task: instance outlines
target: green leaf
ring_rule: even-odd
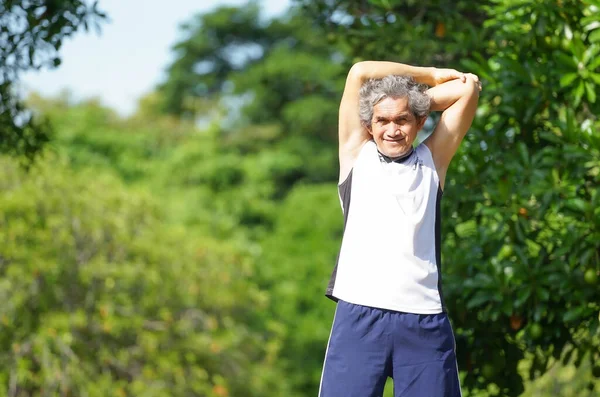
[[[563,365],[567,365],[571,360],[573,353],[577,350],[572,347],[569,348],[569,349],[564,355],[562,359],[562,363]]]
[[[537,288],[536,291],[536,295],[539,300],[544,302],[548,301],[550,297],[550,293],[547,289],[543,288]]]
[[[560,78],[560,82],[559,82],[561,87],[565,87],[571,84],[578,76],[578,74],[576,73],[567,73]]]
[[[514,73],[520,77],[521,77],[522,81],[530,81],[530,76],[529,71],[519,62],[515,60],[507,58],[502,58],[497,61],[507,71]]]
[[[587,31],[593,30],[599,27],[600,27],[600,21],[598,21],[598,17],[595,15],[590,15],[592,16],[585,17],[580,20],[581,25],[584,26],[582,30]]]
[[[596,84],[600,85],[600,74],[594,73],[590,73],[590,77]]]
[[[579,81],[579,83],[577,87],[573,92],[574,98],[574,107],[578,107],[581,101],[585,89],[583,81]]]
[[[600,46],[596,45],[591,45],[593,46],[588,47],[584,54],[582,61],[586,65],[590,60],[595,59],[593,60],[597,59],[597,56],[600,50]]]
[[[539,134],[542,139],[546,140],[555,144],[562,144],[562,142],[563,142],[561,138],[557,136],[553,133],[545,131],[544,131]]]
[[[456,234],[461,238],[466,238],[475,235],[477,232],[477,224],[474,219],[460,224],[457,224],[455,228]]]
[[[578,198],[574,198],[567,201],[566,202],[566,207],[574,211],[579,212],[585,212],[587,208],[587,203],[583,200]]]
[[[521,287],[517,294],[517,298],[514,303],[516,308],[518,308],[522,306],[526,303],[529,298],[531,294],[531,289],[525,286],[526,287]]]
[[[571,322],[575,320],[580,319],[585,311],[585,307],[580,306],[569,310],[565,312],[562,318],[564,322]]]
[[[593,248],[589,248],[581,255],[580,259],[580,263],[585,267],[586,267],[591,257],[595,254],[595,250]]]
[[[589,82],[586,82],[585,85],[588,100],[592,103],[595,103],[596,99],[596,95],[593,84]]]
[[[529,165],[529,155],[527,147],[522,141],[517,144],[517,148],[522,162],[525,166]]]
[[[591,43],[600,42],[600,29],[596,29],[589,34],[588,39]]]
[[[526,239],[526,243],[528,250],[529,256],[534,258],[539,256],[542,247],[536,242],[530,239]]]
[[[590,71],[594,71],[598,68],[600,67],[600,57],[597,57],[591,61],[587,68]]]
[[[515,244],[514,251],[517,255],[517,256],[523,265],[528,265],[529,261],[529,259],[527,255],[525,254],[523,249],[519,246],[516,246]],[[521,240],[525,240],[525,238],[524,236],[520,236],[522,237]],[[520,224],[517,221],[516,225]]]
[[[577,63],[573,57],[568,55],[563,52],[558,51],[554,51],[553,54],[553,58],[559,62],[561,64],[566,67],[570,69],[576,70],[577,66]]]
[[[577,37],[576,37],[572,40],[571,45],[571,49],[577,60],[581,61],[583,59],[586,48],[582,40]]]
[[[492,294],[487,293],[483,291],[478,291],[473,298],[468,301],[466,305],[468,309],[472,309],[476,307],[480,306],[491,301],[492,299]]]
[[[482,65],[470,59],[464,59],[460,61],[462,66],[463,65],[466,71],[476,74],[481,78],[486,80],[490,82],[495,80],[493,76],[488,73]]]

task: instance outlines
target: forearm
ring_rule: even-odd
[[[467,98],[472,95],[476,95],[478,91],[476,82],[472,78],[468,78],[465,82],[457,79],[440,84],[427,90],[427,94],[431,97],[431,111],[443,111],[447,109],[462,98]]]
[[[425,67],[413,66],[405,64],[385,61],[364,61],[354,64],[351,70],[351,75],[362,82],[371,79],[382,78],[389,75],[398,75],[409,76],[413,78],[419,83],[426,84],[430,86],[435,86],[435,73],[436,69],[433,67]]]

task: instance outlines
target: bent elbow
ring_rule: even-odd
[[[470,97],[479,97],[480,87],[479,83],[472,78],[467,76],[467,80],[465,86],[465,90],[464,95]]]
[[[348,73],[348,79],[351,80],[362,81],[366,79],[368,66],[367,67],[368,63],[367,61],[360,61],[353,64]]]

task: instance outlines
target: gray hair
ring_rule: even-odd
[[[429,115],[431,98],[425,92],[427,88],[425,85],[418,84],[412,77],[395,75],[389,75],[380,79],[369,79],[362,85],[359,94],[359,114],[361,122],[365,127],[370,127],[374,111],[374,106],[382,100],[388,97],[397,98],[401,98],[408,97],[408,102],[410,110],[415,117],[419,120]]]

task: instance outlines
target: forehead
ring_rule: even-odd
[[[404,113],[410,113],[409,105],[408,101],[408,97],[395,98],[391,97],[386,97],[375,105],[373,108],[373,113],[374,117],[379,116],[397,116]]]

